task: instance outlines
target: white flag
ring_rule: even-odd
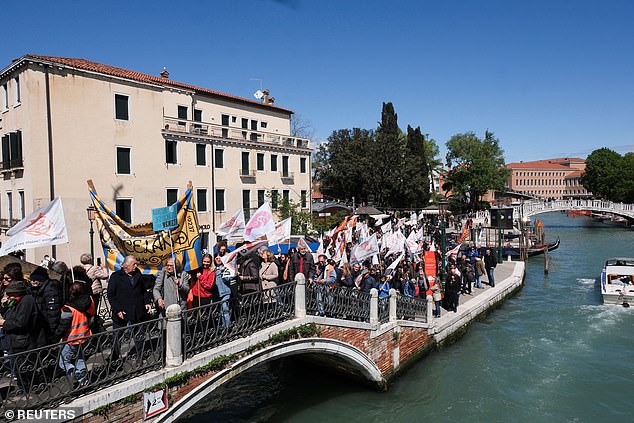
[[[275,230],[275,223],[273,219],[270,203],[266,202],[259,208],[258,208],[246,225],[244,232],[244,241],[252,241]]]
[[[225,237],[232,235],[236,235],[240,236],[244,230],[245,226],[244,212],[242,208],[240,208],[226,221],[219,226],[216,231],[217,235]]]
[[[266,241],[262,240],[258,241],[244,244],[240,247],[235,249],[231,252],[222,256],[222,261],[225,266],[232,271],[235,271],[237,267],[237,258],[240,256],[245,255],[257,249],[261,246],[266,244]]]
[[[404,253],[401,253],[388,267],[385,272],[385,274],[386,276],[392,274],[395,270],[398,265],[403,258],[404,257]]]
[[[392,232],[392,225],[391,221],[388,221],[388,222],[381,226],[381,230],[383,234],[385,234],[389,232]]]
[[[268,244],[269,246],[281,243],[290,238],[291,234],[291,217],[279,222],[275,226],[275,230],[272,232],[267,234]]]
[[[5,255],[11,252],[23,249],[41,247],[60,244],[68,242],[68,237],[62,205],[62,199],[59,197],[27,216],[7,232],[8,239],[4,241],[0,251],[0,255]]]
[[[357,245],[354,251],[356,262],[361,263],[366,259],[374,255],[379,253],[378,243],[377,240],[376,235],[372,235],[363,242]]]
[[[298,250],[301,248],[305,248],[307,251],[312,253],[312,251],[308,244],[303,237],[301,237],[298,239],[297,246]]]

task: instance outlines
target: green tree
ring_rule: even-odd
[[[408,208],[421,208],[427,206],[430,198],[430,172],[429,168],[430,162],[426,155],[428,150],[424,135],[421,133],[420,126],[415,129],[408,125],[407,132],[405,154],[401,168],[402,183],[400,201],[399,207]]]
[[[311,212],[302,211],[300,204],[289,199],[283,197],[280,202],[278,212],[280,220],[283,220],[291,216],[291,234],[301,234],[310,235],[314,234]]]
[[[623,156],[607,148],[601,148],[592,152],[586,159],[586,167],[581,179],[582,185],[596,197],[618,202],[628,202],[634,200],[634,153],[629,153]]]
[[[447,184],[455,194],[462,197],[470,204],[470,208],[477,209],[482,196],[490,189],[502,191],[506,184],[510,171],[504,167],[503,151],[499,145],[499,141],[492,132],[486,130],[484,139],[480,139],[472,132],[454,135],[446,144],[448,152],[446,156],[447,164],[450,169],[447,175]]]

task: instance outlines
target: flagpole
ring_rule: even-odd
[[[71,272],[72,283],[75,281],[73,268],[72,261],[72,257],[70,248],[70,244],[71,243],[67,242],[67,246],[69,261],[68,260],[70,270]]]

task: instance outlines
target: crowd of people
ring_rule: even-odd
[[[78,385],[86,384],[86,365],[81,346],[88,335],[105,330],[98,314],[100,303],[106,297],[110,307],[113,329],[122,328],[165,314],[168,307],[175,304],[183,311],[219,302],[219,318],[223,327],[230,327],[244,295],[255,292],[263,292],[262,303],[273,308],[278,302],[276,287],[294,280],[301,273],[309,286],[332,288],[337,287],[367,293],[376,288],[380,298],[388,297],[392,288],[405,297],[432,298],[434,303],[433,315],[440,318],[442,308],[456,313],[461,295],[471,295],[475,289],[482,289],[483,276],[494,287],[495,255],[489,250],[470,249],[466,253],[444,254],[439,247],[439,226],[437,220],[425,218],[413,221],[403,219],[386,224],[370,226],[348,221],[324,237],[318,252],[314,254],[304,242],[283,253],[262,245],[238,256],[235,268],[224,263],[230,248],[223,239],[213,248],[214,254],[203,254],[201,268],[185,272],[179,260],[169,257],[155,277],[148,278],[139,271],[135,256],[125,256],[120,269],[110,274],[104,265],[94,263],[90,253],[80,256],[81,265],[68,269],[65,263],[47,258],[25,278],[21,266],[15,262],[5,266],[0,294],[0,352],[10,356],[32,349],[64,341],[58,364]],[[415,247],[386,248],[388,231],[400,231],[403,237],[417,234]],[[380,250],[371,257],[357,261],[354,249],[371,236],[376,236]],[[319,315],[327,315],[323,302],[324,298],[318,292]],[[114,342],[111,354],[114,361],[120,354],[118,342]],[[49,277],[48,268],[62,276],[59,280]],[[462,224],[473,228],[473,220],[466,219]],[[447,258],[446,268],[441,267],[443,255]]]

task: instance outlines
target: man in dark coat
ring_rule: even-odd
[[[60,321],[61,309],[61,297],[59,287],[59,282],[54,280],[49,279],[47,270],[43,267],[37,267],[31,274],[29,278],[31,282],[31,292],[35,299],[40,316],[41,316],[47,341],[49,344],[57,342],[60,339],[55,339],[54,335]]]
[[[2,327],[8,342],[9,351],[13,354],[44,346],[46,340],[43,328],[39,317],[35,298],[27,291],[26,287],[22,281],[13,281],[7,287],[5,292],[6,296],[6,305],[5,318],[0,320],[0,324]]]
[[[307,283],[314,279],[316,270],[313,256],[311,252],[309,252],[305,245],[298,245],[298,251],[294,255],[289,258],[290,262],[289,267],[289,282],[294,281],[296,274],[300,273],[304,274]]]
[[[252,252],[239,259],[238,267],[238,271],[236,275],[241,287],[241,293],[246,294],[252,292],[256,292],[261,290],[259,275],[259,270],[261,262],[259,256],[254,252]]]
[[[112,313],[113,329],[119,328],[144,321],[148,317],[148,313],[151,308],[151,297],[146,296],[146,288],[143,282],[141,273],[137,268],[137,260],[132,256],[126,256],[123,261],[121,270],[115,272],[111,275],[107,290],[107,296],[111,306]],[[112,360],[118,360],[120,349],[119,342],[120,332],[117,332],[113,341]],[[140,336],[134,336],[135,340],[135,346],[138,354],[142,354],[143,344]]]
[[[497,260],[494,254],[492,254],[490,249],[487,249],[485,253],[484,260],[485,267],[490,286],[493,287],[495,286],[494,275],[494,270],[497,265]]]

